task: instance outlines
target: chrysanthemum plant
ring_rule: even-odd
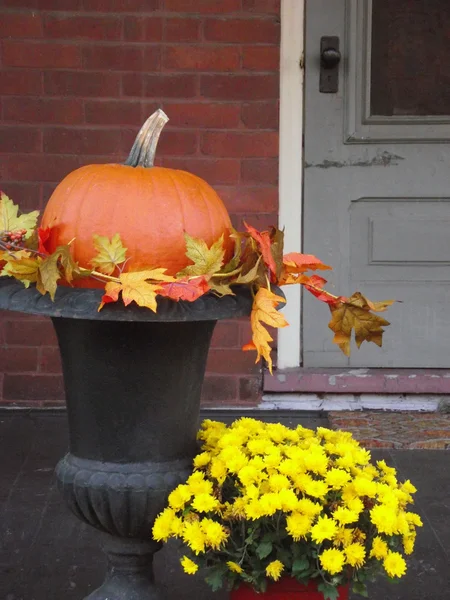
[[[108,303],[122,300],[125,306],[133,302],[157,312],[157,296],[168,297],[175,301],[194,301],[204,294],[211,293],[220,296],[232,294],[241,286],[250,287],[254,300],[251,316],[252,340],[242,348],[257,351],[256,363],[263,357],[272,372],[271,346],[272,337],[266,326],[280,328],[289,325],[278,308],[286,300],[276,292],[279,286],[299,284],[329,306],[332,316],[329,326],[334,333],[334,341],[346,355],[350,354],[351,339],[353,334],[358,348],[364,340],[381,346],[383,330],[390,323],[374,313],[386,310],[393,301],[371,302],[358,291],[348,298],[332,294],[324,289],[327,280],[310,271],[331,269],[314,256],[297,253],[283,254],[283,232],[274,227],[267,231],[260,232],[248,224],[245,232],[232,231],[231,236],[234,242],[234,255],[227,261],[223,236],[208,247],[204,241],[185,234],[186,254],[190,264],[177,274],[167,275],[165,265],[149,265],[136,271],[128,268],[127,263],[132,259],[117,233],[111,238],[95,234],[92,241],[97,254],[92,256],[89,268],[82,267],[73,258],[71,243],[58,246],[53,252],[48,249],[51,227],[38,227],[38,210],[24,215],[6,194],[0,193],[0,276],[14,277],[25,285],[35,284],[38,291],[54,299],[59,283],[70,285],[83,278],[94,279],[103,283],[106,289],[98,310]]]
[[[180,563],[187,574],[195,574],[200,567],[214,591],[226,586],[230,589],[246,584],[263,593],[268,583],[283,577],[292,577],[305,584],[315,579],[325,599],[334,600],[338,597],[338,586],[350,584],[356,593],[367,596],[366,583],[382,573],[393,581],[406,574],[405,556],[413,551],[417,527],[422,525],[420,517],[407,509],[416,490],[410,481],[399,482],[395,470],[381,460],[372,465],[370,452],[363,449],[350,433],[320,428],[314,431],[301,427],[290,429],[280,424],[268,424],[249,418],[241,418],[230,426],[209,420],[203,422],[199,435],[202,445],[201,452],[195,457],[193,474],[170,494],[167,508],[155,519],[153,538],[162,542],[174,537],[181,541],[185,553]]]

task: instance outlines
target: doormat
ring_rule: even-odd
[[[450,450],[450,414],[436,412],[430,413],[410,412],[348,411],[336,412],[332,411],[328,413],[330,428],[350,431],[357,440],[366,448],[419,449]]]

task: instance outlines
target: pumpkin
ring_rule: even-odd
[[[91,268],[90,262],[96,253],[92,237],[96,234],[110,238],[118,232],[129,258],[123,271],[134,271],[151,267],[165,267],[167,274],[174,275],[192,262],[186,256],[185,232],[193,237],[203,239],[209,246],[224,235],[225,260],[231,257],[233,246],[230,236],[231,224],[228,213],[221,199],[209,184],[195,175],[184,171],[154,166],[156,148],[161,131],[168,119],[162,110],[158,110],[144,123],[124,164],[97,164],[84,166],[68,174],[55,189],[44,210],[41,228],[51,228],[46,247],[51,253],[60,245],[71,243],[72,256],[83,268]],[[83,278],[73,283],[80,287],[103,287],[104,284],[91,278]]]

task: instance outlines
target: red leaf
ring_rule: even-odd
[[[322,263],[322,261],[316,257],[312,255],[304,254],[294,252],[287,254],[283,257],[283,263],[288,267],[290,272],[303,272],[307,270],[327,270],[332,268]]]
[[[270,235],[268,231],[259,232],[253,227],[244,222],[244,224],[251,237],[258,243],[264,262],[269,269],[270,275],[270,280],[273,284],[277,281],[277,277],[276,273],[277,269],[275,260],[272,253],[271,246],[272,242]]]
[[[205,293],[210,289],[206,278],[202,276],[192,279],[185,278],[172,282],[163,283],[162,288],[158,293],[159,295],[171,298],[173,300],[177,301],[181,300],[194,301]]]
[[[38,230],[38,252],[42,254],[47,255],[51,254],[50,250],[46,248],[46,244],[50,237],[51,231],[50,227],[45,228],[39,227]]]
[[[323,290],[323,286],[328,282],[323,278],[317,275],[313,275],[309,278],[309,282],[303,286],[312,294],[321,301],[326,303],[330,305],[334,305],[344,300],[343,297],[337,297]]]

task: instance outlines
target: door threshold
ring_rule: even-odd
[[[301,368],[274,371],[273,376],[265,372],[264,379],[264,394],[281,393],[324,394],[358,394],[443,395],[450,394],[450,369],[417,369],[355,368]]]

